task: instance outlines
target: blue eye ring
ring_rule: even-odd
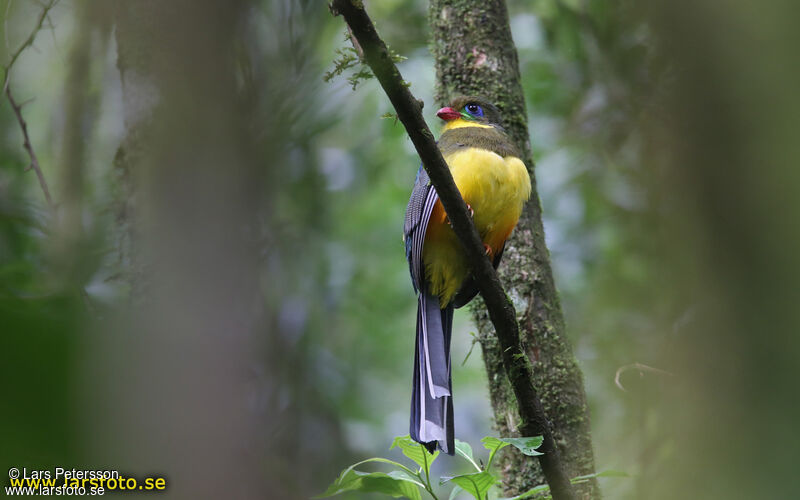
[[[471,115],[475,117],[484,117],[484,112],[480,105],[472,103],[465,105],[465,111]]]

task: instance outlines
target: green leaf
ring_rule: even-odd
[[[420,444],[412,440],[409,435],[394,438],[391,448],[399,447],[404,455],[414,461],[425,473],[429,477],[430,469],[432,464],[439,454],[438,450],[431,454]]]
[[[482,470],[478,464],[475,461],[473,457],[473,452],[471,447],[468,443],[455,439],[455,449],[456,453],[466,459],[475,467],[478,472]]]
[[[424,486],[414,478],[413,472],[405,466],[397,462],[391,460],[378,457],[374,457],[356,463],[345,469],[333,483],[328,488],[325,492],[315,498],[322,498],[332,496],[345,491],[356,490],[360,490],[364,486],[361,475],[368,474],[359,471],[355,471],[355,467],[365,463],[376,462],[389,464],[399,468],[401,470],[393,471],[387,474],[381,473],[373,473],[388,476],[396,480],[412,483],[422,486]],[[375,480],[367,480],[367,486],[371,486]],[[416,496],[408,498],[419,499],[419,492],[417,491]]]
[[[401,470],[394,470],[396,471],[391,471],[387,474],[393,478],[411,482],[419,486],[424,488],[425,486],[419,479],[418,477],[410,475],[408,472]]]
[[[481,441],[485,448],[486,448],[490,451],[490,455],[486,467],[487,471],[489,469],[493,461],[495,454],[501,449],[510,444],[510,443],[505,442],[500,439],[495,437],[487,436],[482,439]]]
[[[539,494],[544,493],[549,491],[549,487],[546,483],[535,487],[525,492],[513,497],[503,498],[498,500],[522,500],[533,496]]]
[[[455,485],[451,491],[450,495],[449,496],[449,500],[453,500],[463,489],[459,486]]]
[[[510,438],[500,438],[500,440],[514,446],[524,454],[530,456],[537,456],[544,454],[535,450],[543,444],[543,436],[536,436],[534,437]]]
[[[418,482],[402,475],[401,471],[394,471],[390,473],[375,472],[369,473],[358,471],[348,468],[343,473],[319,498],[333,496],[347,491],[376,492],[385,494],[395,497],[405,497],[411,500],[421,500],[421,496]]]
[[[442,479],[441,483],[452,482],[469,493],[478,500],[484,500],[486,494],[491,487],[497,483],[497,478],[488,472],[482,471]]]

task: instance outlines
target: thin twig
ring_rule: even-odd
[[[10,71],[14,64],[21,54],[27,47],[31,46],[42,26],[48,14],[59,0],[51,0],[48,4],[44,5],[39,17],[34,28],[28,37],[12,55],[11,59],[4,67],[5,71],[4,86],[6,86],[8,81]]]
[[[364,52],[364,60],[370,67],[390,100],[414,145],[448,215],[453,229],[461,243],[497,334],[503,356],[503,364],[516,398],[521,419],[519,430],[523,436],[543,435],[544,441],[539,450],[544,453],[538,457],[545,477],[555,500],[574,499],[573,489],[561,463],[550,426],[533,383],[532,370],[528,359],[521,347],[515,309],[505,293],[497,273],[485,252],[484,247],[463,199],[421,113],[421,107],[406,85],[385,44],[377,33],[361,2],[357,0],[333,0],[331,7],[332,12],[343,16],[353,36]]]
[[[49,22],[52,28],[52,23],[49,18],[50,12],[59,0],[51,0],[47,3],[41,5],[42,10],[31,33],[12,55],[8,63],[4,66],[3,89],[18,121],[23,135],[23,145],[31,161],[24,171],[34,170],[36,174],[48,206],[53,213],[57,209],[52,197],[28,133],[27,124],[22,114],[22,106],[26,105],[30,100],[17,104],[10,87],[10,76],[12,67],[26,48],[31,47],[45,20]],[[91,313],[95,311],[89,295],[84,288],[80,287],[79,292],[86,307]]]
[[[55,205],[52,198],[46,181],[28,133],[27,124],[22,114],[22,107],[26,102],[18,105],[13,96],[10,85],[10,74],[12,68],[24,50],[32,45],[35,39],[50,11],[59,0],[51,0],[49,3],[44,5],[34,28],[26,39],[12,55],[8,63],[4,67],[3,89],[19,123],[23,136],[23,145],[30,158],[30,164],[25,170],[33,169],[36,173],[40,185],[48,205],[51,210],[55,211]]]
[[[21,110],[21,106],[16,103],[11,92],[10,86],[6,86],[6,95],[16,116],[21,128],[24,140],[23,145],[29,156],[31,161],[30,165],[25,170],[33,169],[36,173],[41,187],[48,205],[51,210],[55,210],[55,205],[51,196],[48,186],[41,169],[35,152],[30,141],[27,128],[27,124],[22,115]]]
[[[35,97],[31,97],[20,103],[19,104],[20,109],[24,108],[27,104],[31,104],[30,103],[35,101],[36,99]]]
[[[630,370],[638,370],[641,376],[645,372],[654,373],[667,376],[674,376],[673,373],[636,362],[634,363],[622,366],[617,370],[614,379],[615,385],[624,392],[628,392],[621,383],[620,378],[623,373]]]
[[[47,25],[47,27],[50,32],[52,39],[53,44],[57,49],[58,45],[56,38],[55,30],[55,26],[52,21],[52,19],[49,13],[46,17]]]

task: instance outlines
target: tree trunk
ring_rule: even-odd
[[[168,21],[172,18],[160,11],[157,1],[134,2],[117,2],[115,14],[115,33],[117,48],[117,65],[120,75],[123,97],[123,118],[126,134],[116,153],[113,166],[114,211],[116,222],[114,238],[117,255],[116,278],[131,289],[130,297],[131,303],[140,303],[146,296],[146,282],[145,261],[136,249],[140,239],[137,235],[140,199],[135,179],[143,164],[143,154],[151,141],[152,117],[160,96],[156,76],[165,72],[162,51],[158,48],[168,43],[164,38],[169,31]]]
[[[506,6],[504,0],[432,0],[430,8],[432,46],[437,72],[437,102],[443,106],[455,95],[483,95],[497,105],[503,115],[503,125],[523,153],[523,158],[530,169],[534,189],[516,229],[506,246],[500,273],[505,287],[517,310],[523,347],[533,365],[536,388],[540,395],[569,477],[594,473],[594,458],[590,435],[590,423],[582,377],[566,336],[563,316],[553,277],[543,231],[540,202],[537,194],[527,127],[527,120],[516,51],[511,35]],[[497,429],[502,436],[514,435],[519,424],[515,400],[504,371],[500,349],[482,301],[476,301],[472,307],[488,377],[491,400]],[[502,459],[506,495],[518,493],[545,482],[538,462],[515,452],[506,452]],[[585,498],[599,498],[596,481],[576,486],[576,493]]]
[[[336,473],[335,458],[344,448],[337,415],[320,388],[324,370],[317,369],[314,331],[322,331],[324,286],[307,285],[328,282],[316,263],[318,247],[306,243],[322,239],[324,197],[321,171],[311,153],[310,136],[299,133],[317,118],[315,96],[304,66],[297,64],[314,46],[324,11],[239,0],[234,2],[145,0],[117,3],[116,32],[127,134],[116,155],[120,266],[132,290],[132,317],[118,320],[124,335],[105,336],[96,342],[113,367],[111,407],[127,432],[108,439],[123,461],[151,464],[154,469],[169,471],[171,493],[179,497],[308,498],[322,490],[322,482]],[[277,44],[262,43],[258,37],[263,33],[275,33]]]

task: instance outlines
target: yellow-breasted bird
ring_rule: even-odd
[[[454,309],[465,305],[478,293],[461,245],[451,227],[439,198],[424,169],[420,167],[407,209],[404,228],[404,239],[413,285],[418,294],[415,356],[410,425],[410,436],[433,452],[437,446],[447,454],[454,454],[453,406],[451,396],[450,344]],[[500,117],[498,109],[484,99],[476,97],[458,97],[447,107],[440,109],[437,114],[445,123],[438,145],[461,194],[471,211],[476,228],[495,267],[499,265],[506,240],[518,221],[524,202],[530,197],[531,187],[529,174],[516,148],[499,125]]]

